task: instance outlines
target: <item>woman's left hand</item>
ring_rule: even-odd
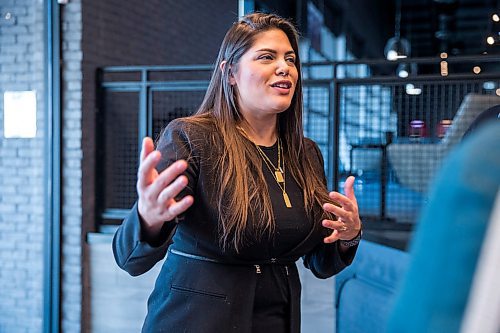
[[[351,240],[357,236],[361,229],[361,221],[359,215],[358,206],[353,187],[355,179],[353,176],[349,176],[346,180],[344,186],[344,195],[338,192],[333,191],[329,193],[329,196],[332,200],[340,205],[340,207],[330,203],[323,204],[323,209],[327,212],[332,213],[339,218],[335,221],[326,219],[322,221],[322,225],[325,227],[333,230],[332,234],[324,239],[324,243],[332,243],[338,240]]]

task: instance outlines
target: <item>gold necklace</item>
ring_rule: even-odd
[[[264,163],[269,170],[270,171],[282,192],[283,197],[285,204],[287,208],[292,208],[291,202],[288,195],[286,191],[285,166],[282,144],[280,139],[278,136],[278,164],[276,167],[274,164],[259,146],[252,140],[250,138],[244,129],[240,127],[237,127],[247,139],[251,141],[255,146]]]

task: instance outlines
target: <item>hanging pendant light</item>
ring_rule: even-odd
[[[417,74],[418,68],[416,63],[412,63],[402,62],[397,66],[396,73],[400,78],[407,78],[411,76],[416,76]]]
[[[386,44],[384,51],[386,59],[392,61],[399,59],[406,58],[410,55],[410,45],[409,41],[405,39],[400,37],[400,32],[401,10],[401,5],[400,0],[397,0],[396,3],[395,29],[395,36],[389,39]]]

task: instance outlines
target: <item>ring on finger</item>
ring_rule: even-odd
[[[344,223],[339,229],[339,230],[343,232],[346,231],[347,231],[348,228],[347,227]]]

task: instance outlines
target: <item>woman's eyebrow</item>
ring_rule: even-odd
[[[264,48],[256,50],[256,52],[267,52],[275,54],[277,53],[277,51],[272,49],[267,48]],[[295,54],[296,53],[292,50],[285,52],[285,55],[291,54]]]

